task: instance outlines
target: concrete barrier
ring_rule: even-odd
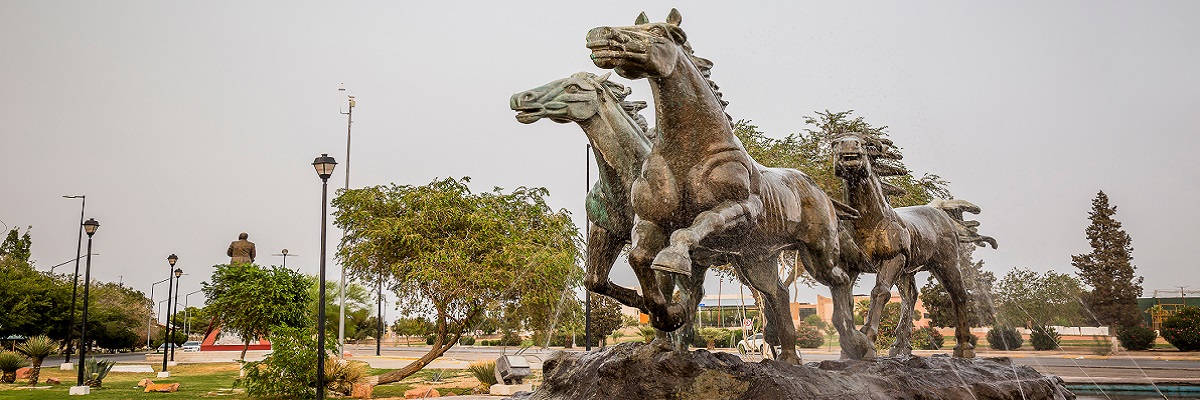
[[[175,363],[211,363],[236,362],[241,355],[241,351],[210,351],[188,352],[181,352],[177,351],[175,354]],[[260,361],[272,351],[266,350],[251,350],[246,352],[246,361]],[[146,355],[146,361],[157,362],[161,363],[163,354],[151,353]]]

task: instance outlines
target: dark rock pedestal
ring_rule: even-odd
[[[1075,399],[1058,377],[1042,375],[1031,368],[1014,364],[1007,358],[958,359],[949,357],[887,357],[869,361],[825,361],[797,366],[766,360],[755,363],[742,361],[737,355],[699,350],[688,352],[674,352],[666,343],[657,341],[651,344],[626,343],[587,353],[556,353],[543,363],[544,381],[535,392],[513,399],[599,399],[607,400],[622,399],[755,399],[972,399]]]

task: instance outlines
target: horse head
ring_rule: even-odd
[[[632,26],[618,27],[603,26],[592,29],[586,34],[587,46],[592,52],[591,58],[598,67],[615,70],[619,75],[628,79],[638,79],[648,77],[660,77],[672,75],[681,57],[689,57],[702,68],[707,60],[692,56],[685,32],[680,28],[681,16],[677,10],[672,9],[666,22],[650,23],[644,12],[640,15]]]
[[[510,99],[510,108],[517,112],[516,118],[519,122],[529,124],[537,121],[542,118],[548,118],[555,122],[561,123],[586,121],[598,113],[602,102],[607,101],[621,102],[632,91],[621,84],[608,80],[609,74],[599,76],[586,72],[578,72],[566,78],[553,81],[539,87],[514,94]],[[644,108],[645,102],[636,102]]]
[[[873,176],[893,176],[908,173],[905,169],[881,161],[882,159],[898,160],[903,157],[893,149],[893,144],[890,140],[859,132],[850,132],[837,135],[831,143],[835,169],[835,175],[844,179],[852,179]]]

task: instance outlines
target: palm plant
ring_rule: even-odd
[[[16,346],[17,351],[21,352],[31,360],[32,366],[29,378],[29,386],[35,386],[38,382],[42,363],[45,358],[59,349],[59,343],[45,335],[40,335],[28,339],[27,341],[20,345]]]
[[[115,362],[106,359],[98,360],[95,358],[90,358],[85,361],[84,369],[85,375],[90,377],[84,381],[85,385],[95,388],[101,388],[103,380],[107,375],[115,364]]]
[[[0,374],[0,383],[11,383],[15,382],[16,376],[16,371],[21,368],[28,366],[29,364],[28,360],[19,354],[11,351],[0,352]]]

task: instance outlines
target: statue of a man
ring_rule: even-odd
[[[255,244],[247,240],[248,238],[248,234],[244,232],[239,234],[238,240],[231,243],[227,251],[227,256],[231,257],[230,264],[243,263],[252,263],[256,256]]]

